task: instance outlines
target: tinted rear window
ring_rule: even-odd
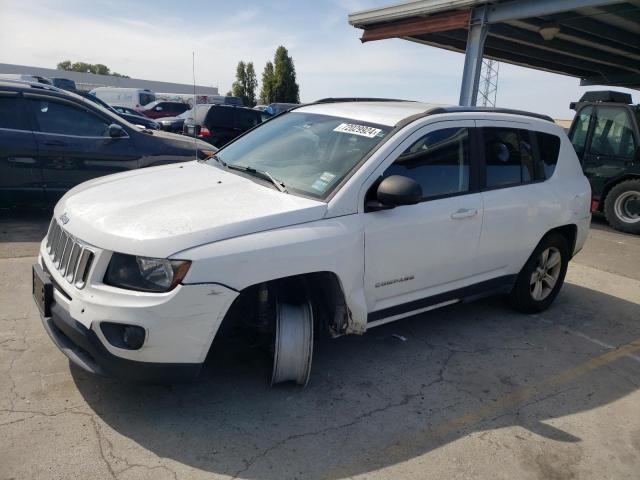
[[[251,110],[237,109],[236,114],[236,127],[245,130],[252,128],[261,122],[261,117],[260,112],[255,111]]]
[[[209,110],[205,122],[207,126],[213,126],[233,128],[234,120],[233,107],[212,106]]]

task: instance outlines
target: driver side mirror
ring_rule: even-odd
[[[117,138],[122,137],[126,135],[124,129],[119,125],[114,123],[114,124],[109,125],[108,130],[108,136],[112,138]]]
[[[391,209],[400,206],[418,204],[422,199],[423,195],[421,187],[416,181],[408,177],[399,175],[393,175],[384,179],[379,185],[376,192],[377,201],[373,201],[367,202],[366,211],[374,211]]]

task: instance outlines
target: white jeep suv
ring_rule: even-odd
[[[517,111],[435,106],[418,102],[328,99],[286,112],[244,134],[205,160],[132,171],[92,180],[72,189],[59,201],[33,273],[34,297],[50,337],[71,360],[90,372],[132,379],[167,382],[196,378],[217,333],[247,330],[264,341],[273,353],[273,384],[289,380],[305,385],[310,373],[314,335],[362,334],[370,328],[432,309],[494,293],[507,294],[515,308],[528,313],[547,309],[560,290],[570,258],[583,247],[590,222],[590,188],[565,132],[547,117]]]

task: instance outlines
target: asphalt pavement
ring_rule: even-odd
[[[270,364],[261,351],[216,342],[200,383],[169,386],[130,384],[89,375],[71,365],[46,335],[30,295],[30,269],[52,213],[46,209],[0,211],[0,479],[211,479],[234,478],[272,480],[338,478],[379,479],[429,478],[546,479],[639,479],[640,465],[640,237],[617,233],[595,218],[585,249],[572,261],[564,288],[552,307],[538,316],[515,313],[499,298],[448,307],[373,329],[362,337],[350,336],[317,345],[310,385],[305,390],[292,386],[268,387]]]

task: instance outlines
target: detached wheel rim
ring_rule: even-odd
[[[619,195],[614,202],[614,210],[617,217],[622,221],[626,223],[636,223],[640,222],[640,192],[636,191],[627,191]]]
[[[289,381],[305,386],[309,381],[313,350],[313,314],[311,304],[307,301],[297,305],[278,302],[276,306],[276,326],[274,352],[274,359],[271,384],[273,385]]]
[[[562,259],[560,251],[554,247],[549,247],[542,252],[538,258],[535,269],[531,275],[530,284],[530,292],[533,299],[537,301],[541,301],[547,298],[553,290],[557,283],[562,266]]]

